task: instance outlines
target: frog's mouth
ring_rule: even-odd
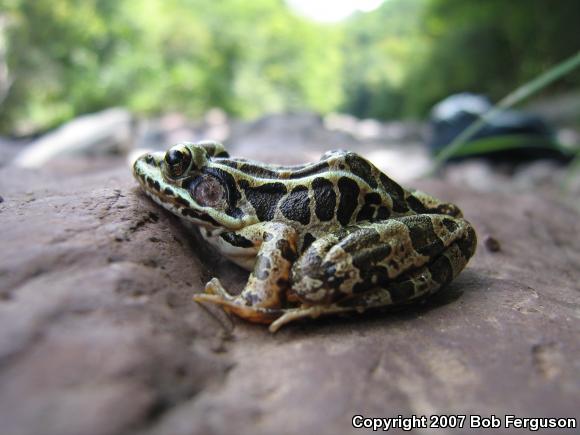
[[[220,226],[218,222],[194,203],[187,190],[181,187],[176,183],[170,183],[166,181],[162,170],[165,153],[161,152],[143,154],[133,163],[133,174],[147,195],[154,201],[161,206],[182,218],[195,224],[213,228]]]

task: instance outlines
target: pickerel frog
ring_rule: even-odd
[[[181,218],[198,226],[204,239],[230,260],[252,272],[240,295],[229,294],[216,278],[207,283],[204,293],[194,295],[194,301],[215,303],[249,321],[269,324],[272,333],[281,326],[296,319],[334,313],[361,312],[366,309],[410,302],[435,292],[459,274],[475,251],[477,234],[456,205],[440,201],[423,192],[404,189],[367,160],[352,152],[338,150],[325,153],[318,162],[299,166],[278,166],[230,157],[221,144],[214,142],[180,143],[164,153],[149,153],[138,158],[133,167],[134,175],[148,195],[156,202]]]

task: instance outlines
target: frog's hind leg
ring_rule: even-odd
[[[453,243],[431,263],[411,271],[400,278],[361,294],[357,297],[346,299],[340,302],[339,306],[356,308],[360,311],[365,309],[405,304],[435,293],[454,279],[466,265],[472,253],[466,252],[466,249],[473,249],[470,239],[468,247],[462,242]]]
[[[445,270],[444,265],[450,263],[455,277],[475,251],[475,233],[470,224],[465,220],[444,215],[413,215],[394,219],[348,227],[341,233],[331,233],[315,241],[293,265],[291,294],[306,305],[328,305],[355,297],[377,287],[390,285],[405,279],[425,267],[437,274],[439,270]],[[458,252],[457,256],[450,253],[448,261],[445,252]],[[431,286],[441,287],[435,283],[430,283]],[[442,260],[435,262],[440,255]]]
[[[313,243],[294,266],[292,292],[303,303],[302,307],[288,310],[269,327],[273,332],[285,324],[304,317],[315,317],[327,314],[344,313],[408,303],[435,292],[456,277],[475,253],[476,236],[472,226],[462,219],[439,215],[422,215],[389,220],[382,223],[362,225],[348,229],[342,234],[332,234]]]
[[[373,309],[409,303],[428,295],[436,292],[457,276],[460,271],[465,267],[475,248],[473,239],[454,243],[433,261],[431,265],[421,267],[407,275],[402,279],[393,281],[381,287],[376,287],[370,290],[331,305],[315,305],[283,310],[285,312],[270,324],[269,331],[275,332],[285,325],[299,319],[308,318],[316,318],[322,315],[340,314],[357,312],[361,313],[368,309]]]
[[[472,227],[468,227],[464,236],[453,242],[439,254],[435,256],[431,262],[415,269],[408,270],[405,274],[352,298],[345,298],[337,304],[343,307],[352,307],[361,310],[392,305],[403,304],[414,301],[425,296],[435,293],[454,279],[465,267],[475,251],[477,242],[475,233]]]
[[[334,314],[348,312],[359,309],[351,307],[340,307],[336,305],[328,306],[315,306],[284,309],[275,309],[252,306],[241,305],[236,297],[229,294],[223,287],[217,278],[213,278],[206,286],[206,293],[196,295],[192,298],[197,302],[207,302],[216,304],[222,306],[225,310],[254,323],[259,323],[270,324],[269,331],[274,333],[282,326],[293,321],[306,317],[315,318],[321,315]]]
[[[205,293],[193,295],[193,300],[198,303],[203,302],[212,303],[223,307],[227,311],[254,323],[262,323],[269,324],[281,315],[281,310],[254,306],[250,306],[240,303],[240,297],[231,295],[225,289],[217,278],[214,278],[206,284]]]

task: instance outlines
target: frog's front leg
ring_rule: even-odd
[[[297,256],[297,234],[295,229],[282,223],[263,223],[250,226],[231,234],[236,240],[246,240],[250,254],[257,251],[254,267],[243,290],[240,295],[234,296],[228,293],[216,277],[206,284],[206,293],[193,296],[196,302],[212,302],[223,306],[226,310],[234,313],[247,320],[260,323],[269,323],[282,314],[281,308],[285,301],[285,297],[289,286],[289,278],[291,267]],[[232,247],[232,253],[240,250]],[[222,240],[221,249],[225,251]],[[228,255],[227,251],[223,253]]]

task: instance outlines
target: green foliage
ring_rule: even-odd
[[[496,0],[476,1],[454,0],[389,0],[375,13],[354,17],[344,26],[352,42],[347,43],[348,53],[356,53],[345,62],[347,97],[343,108],[356,115],[382,118],[406,116],[424,116],[433,104],[452,93],[468,91],[487,94],[497,99],[576,52],[580,46],[577,29],[580,6],[578,0],[561,0],[552,2],[544,0]],[[580,74],[567,76],[560,84],[562,89],[580,86]]]
[[[122,97],[127,94],[127,83],[123,81],[114,65],[121,54],[128,38],[134,37],[130,29],[121,21],[117,20],[118,10],[115,2],[104,3],[95,1],[75,0],[54,2],[17,0],[9,2],[4,14],[6,20],[9,44],[7,56],[9,69],[13,77],[13,82],[0,114],[0,126],[5,129],[18,120],[24,128],[45,127],[98,107],[106,106],[111,96]]]
[[[580,41],[577,30],[577,23],[580,16],[580,3],[576,0],[560,0],[556,2],[541,0],[487,0],[483,2],[468,2],[461,0],[431,0],[425,12],[423,23],[424,31],[429,38],[428,53],[408,77],[407,88],[414,89],[420,86],[421,92],[412,92],[406,101],[405,113],[412,115],[422,114],[437,101],[451,93],[465,91],[487,94],[496,100],[520,85],[532,79],[559,62],[574,54],[580,47]],[[563,89],[580,85],[580,74],[566,76],[560,84]]]
[[[178,110],[192,116],[199,116],[211,107],[222,107],[229,113],[240,116],[252,116],[269,111],[308,108],[324,112],[332,109],[339,103],[341,92],[339,77],[335,72],[340,69],[339,34],[336,30],[320,26],[295,16],[279,0],[123,0],[10,0],[0,15],[7,21],[8,67],[14,80],[7,98],[0,108],[0,129],[6,132],[29,131],[50,127],[76,115],[101,109],[113,105],[124,105],[139,113],[148,114]]]
[[[421,22],[422,12],[428,2],[427,0],[389,0],[375,12],[366,14],[358,14],[344,24],[344,36],[343,51],[345,55],[343,72],[345,96],[341,110],[363,117],[371,117],[385,119],[401,116],[406,100],[411,91],[406,88],[407,77],[415,66],[417,57],[424,56],[425,36],[421,30]]]
[[[306,109],[322,112],[341,110],[363,117],[389,118],[424,115],[433,103],[456,91],[484,92],[496,99],[574,53],[580,45],[576,28],[580,7],[578,0],[488,0],[480,2],[460,0],[388,0],[375,12],[358,14],[337,25],[320,25],[294,15],[281,0],[2,0],[0,8],[0,133],[32,132],[52,127],[73,116],[121,104],[142,115],[176,111],[197,117],[212,107],[221,107],[234,116],[251,117],[267,112]],[[580,74],[566,76],[558,85],[564,90],[580,86]],[[4,62],[8,67],[10,81],[2,75]]]

